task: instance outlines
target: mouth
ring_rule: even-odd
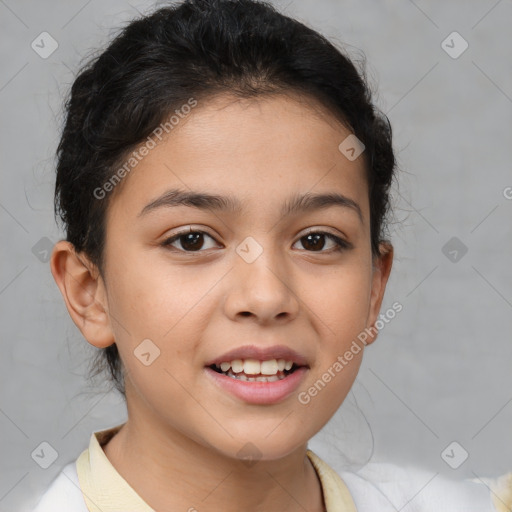
[[[264,405],[276,404],[290,397],[305,380],[309,372],[309,361],[305,356],[285,345],[264,346],[252,344],[243,346],[233,349],[206,362],[205,367],[206,375],[217,388],[246,403]]]
[[[208,366],[209,368],[218,373],[236,380],[251,382],[275,382],[286,378],[286,377],[305,365],[300,365],[292,361],[283,359],[274,359],[262,361],[254,359],[235,359],[237,360],[227,361],[220,363],[215,363]]]
[[[284,370],[279,369],[283,363],[276,360],[272,365],[273,370],[277,364],[277,371],[269,376],[264,373],[270,370],[270,364],[264,364],[269,361],[248,360],[235,360],[234,369],[231,365],[226,369],[228,362],[223,363],[224,370],[219,364],[212,364],[205,367],[206,375],[217,388],[245,403],[250,404],[268,405],[280,403],[292,395],[304,381],[308,373],[309,366],[301,366],[286,360]],[[256,363],[261,366],[258,371]],[[285,368],[288,362],[289,369]],[[246,370],[246,363],[249,369]]]

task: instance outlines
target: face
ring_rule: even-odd
[[[324,111],[296,98],[281,95],[244,102],[221,96],[201,103],[172,131],[171,135],[148,153],[125,179],[110,204],[107,217],[104,292],[107,326],[116,342],[126,371],[126,390],[130,420],[190,439],[233,458],[248,441],[256,445],[263,459],[281,458],[303,444],[323,427],[344,400],[359,370],[363,349],[340,369],[335,364],[362,331],[376,320],[390,267],[390,259],[371,260],[368,192],[362,155],[351,162],[337,147],[351,133]],[[232,362],[231,373],[276,373],[271,382],[236,380],[209,367],[209,363]],[[230,199],[177,201],[176,188],[186,194],[206,194]],[[291,372],[281,370],[283,361],[295,362]],[[330,195],[322,201],[310,200],[317,195]],[[255,367],[250,360],[271,361]],[[297,201],[304,194],[309,200]]]

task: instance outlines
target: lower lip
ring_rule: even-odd
[[[232,378],[217,372],[208,367],[205,367],[207,374],[211,376],[216,384],[233,395],[248,403],[255,404],[272,404],[277,403],[285,399],[297,389],[306,374],[308,369],[304,366],[297,369],[292,373],[280,380],[272,382],[248,381],[244,381]]]

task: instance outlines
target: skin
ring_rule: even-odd
[[[124,180],[109,204],[103,278],[84,254],[76,254],[69,242],[59,241],[52,252],[51,269],[73,320],[88,342],[101,349],[116,342],[126,371],[127,423],[103,449],[114,467],[153,509],[171,510],[238,511],[242,502],[245,511],[323,511],[322,489],[306,453],[307,441],[325,425],[344,400],[353,383],[361,362],[363,349],[305,406],[296,397],[314,384],[350,346],[360,332],[376,323],[393,259],[393,246],[382,242],[380,258],[371,258],[369,204],[363,156],[349,162],[337,147],[351,132],[314,101],[291,95],[259,96],[251,101],[221,96],[200,103]],[[250,405],[215,386],[203,370],[207,361],[234,348],[251,342],[263,346],[285,344],[307,357],[309,369],[297,392],[273,405]],[[186,206],[159,208],[139,217],[140,210],[166,190],[174,187],[238,197],[244,209],[239,213],[201,210]],[[352,208],[334,206],[280,218],[279,209],[293,194],[340,192],[360,205],[362,221]],[[164,248],[161,242],[189,226],[206,232],[201,250],[185,252],[187,245],[183,238]],[[332,251],[337,246],[327,237],[321,238],[318,249],[304,238],[307,227],[336,235],[352,244],[348,250]],[[143,365],[133,352],[143,339],[151,339],[161,352],[150,366]],[[254,262],[248,263],[234,250],[249,235],[264,249]],[[236,454],[250,440],[261,453],[261,459],[249,468]]]

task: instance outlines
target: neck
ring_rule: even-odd
[[[168,504],[172,503],[172,510],[181,510],[207,512],[238,512],[242,505],[245,512],[279,511],[296,512],[300,511],[321,512],[325,510],[320,482],[313,466],[306,454],[307,444],[302,445],[285,457],[275,460],[244,461],[226,456],[185,436],[178,431],[147,421],[136,423],[133,415],[103,448],[107,457],[116,470],[152,509],[162,511],[171,511]]]

